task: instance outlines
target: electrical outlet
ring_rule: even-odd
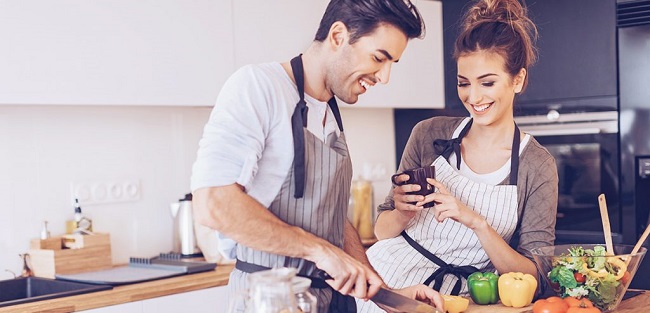
[[[106,180],[88,181],[70,182],[70,190],[72,198],[77,198],[82,205],[88,205],[112,203],[123,202],[132,202],[141,199],[141,188],[139,179],[133,179]]]

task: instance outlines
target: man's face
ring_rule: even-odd
[[[388,84],[392,64],[398,61],[407,45],[408,39],[402,31],[390,24],[382,24],[373,32],[366,36],[360,38],[353,44],[349,44],[349,35],[335,53],[334,59],[327,71],[326,85],[338,98],[347,103],[352,104],[357,102],[358,96],[377,83]]]

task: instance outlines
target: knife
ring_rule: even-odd
[[[370,300],[376,303],[398,312],[417,313],[445,313],[423,302],[411,299],[388,289],[381,287],[377,294],[374,295]],[[316,270],[316,276],[319,278],[324,280],[333,279],[329,274],[321,270]]]
[[[398,312],[431,313],[444,313],[432,306],[422,302],[414,300],[382,287],[375,296],[370,299],[377,304],[380,304]]]

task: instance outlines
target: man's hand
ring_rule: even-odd
[[[320,269],[324,271],[333,278],[325,281],[333,288],[344,295],[349,295],[357,298],[366,300],[375,295],[383,284],[382,279],[371,269],[346,253],[342,250],[334,246],[327,244],[313,257],[308,258]]]

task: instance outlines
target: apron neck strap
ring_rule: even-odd
[[[510,185],[517,185],[518,175],[519,160],[520,140],[520,131],[518,127],[515,122],[514,136],[513,139],[511,155],[510,183]]]
[[[290,64],[295,81],[299,98],[298,102],[291,117],[292,127],[292,134],[294,145],[294,164],[295,188],[294,199],[302,198],[304,194],[305,178],[305,142],[303,128],[307,127],[309,109],[306,104],[304,89],[304,70],[301,54],[291,59]],[[343,132],[342,121],[337,103],[334,96],[327,102],[335,118],[340,131]]]

